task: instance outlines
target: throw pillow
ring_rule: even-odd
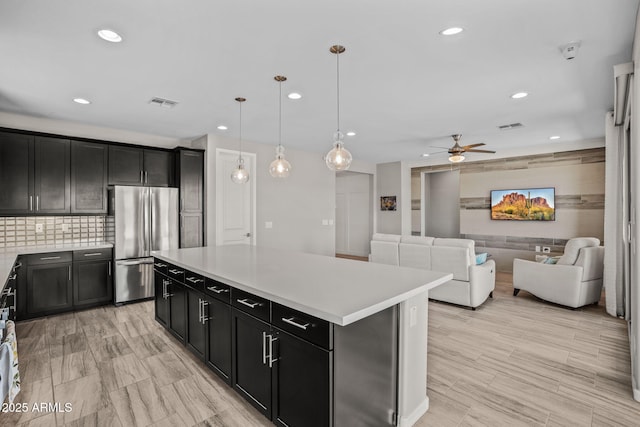
[[[558,257],[549,257],[546,259],[544,261],[545,264],[557,264],[557,263],[560,258],[560,256],[556,256]]]
[[[480,254],[476,254],[476,265],[480,265],[485,263],[487,258],[488,253],[478,253]]]

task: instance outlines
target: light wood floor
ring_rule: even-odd
[[[417,426],[512,426],[523,425],[640,426],[640,403],[633,401],[631,393],[629,349],[625,322],[606,315],[601,305],[573,311],[540,301],[523,291],[514,299],[509,275],[500,275],[494,297],[475,311],[430,301],[429,326],[428,388],[431,410],[418,422]],[[153,303],[147,302],[117,308],[109,307],[18,323],[17,328],[22,386],[17,402],[29,403],[27,413],[0,413],[0,425],[49,426],[59,425],[90,426],[266,426],[271,424],[233,392],[153,320]],[[32,412],[32,404],[41,402],[71,403],[73,410],[67,413]]]

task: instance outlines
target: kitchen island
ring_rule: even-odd
[[[277,425],[362,426],[390,425],[411,426],[428,408],[426,389],[427,321],[427,296],[429,290],[451,279],[452,274],[370,263],[254,246],[236,245],[159,251],[152,254],[155,259],[156,318],[240,394]]]

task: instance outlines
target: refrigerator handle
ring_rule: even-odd
[[[149,225],[147,229],[149,234],[149,252],[156,249],[154,240],[153,223],[153,212],[155,204],[154,201],[154,193],[152,189],[149,189]]]

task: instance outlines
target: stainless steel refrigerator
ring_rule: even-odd
[[[178,248],[179,231],[178,188],[122,186],[116,186],[110,191],[111,206],[110,213],[114,215],[115,233],[114,255],[115,259],[115,304],[154,297],[153,277],[153,260],[150,256],[150,252],[156,250],[165,250]]]

